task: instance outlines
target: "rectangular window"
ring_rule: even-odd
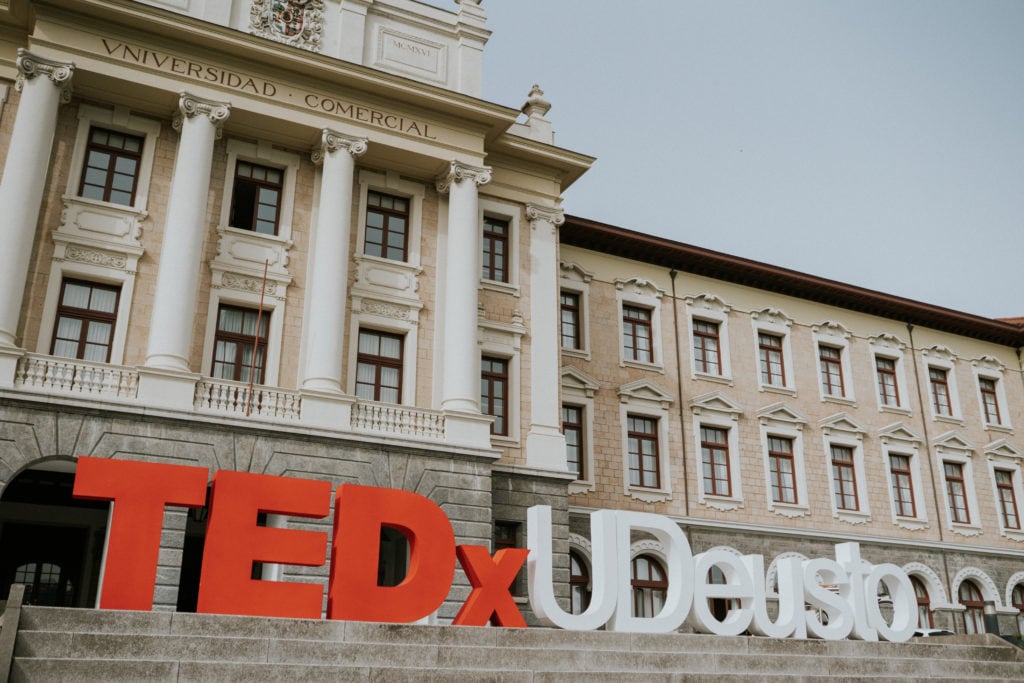
[[[761,381],[764,385],[784,387],[785,383],[783,348],[783,340],[781,336],[763,333],[758,333],[759,355],[760,363]]]
[[[929,367],[929,377],[934,411],[937,415],[948,416],[952,416],[952,411],[948,383],[948,371],[940,368]]]
[[[507,521],[494,521],[494,541],[493,548],[495,553],[503,549],[516,548],[520,547],[519,542],[521,524]],[[523,585],[523,572],[522,567],[510,587],[510,593],[514,596],[519,596],[524,594]]]
[[[630,360],[648,363],[653,362],[652,341],[652,313],[650,309],[623,305],[623,352],[625,360]]]
[[[819,361],[822,389],[823,393],[827,396],[844,397],[845,393],[841,359],[842,349],[835,347],[819,345]]]
[[[916,517],[916,508],[913,490],[912,474],[910,464],[910,457],[905,455],[889,455],[892,495],[897,515],[907,517]]]
[[[367,197],[367,205],[364,247],[364,254],[397,261],[406,261],[409,215],[409,199],[389,195],[374,191],[369,191]]]
[[[1021,528],[1013,482],[1013,475],[1012,471],[996,469],[994,473],[998,495],[998,500],[1004,528],[1009,529],[1019,530]]]
[[[484,356],[482,360],[481,391],[481,413],[495,417],[491,427],[491,434],[498,435],[508,435],[507,409],[508,371],[508,360]]]
[[[694,319],[692,323],[693,327],[693,351],[696,371],[704,374],[721,375],[719,348],[719,327],[717,323]]]
[[[768,436],[768,451],[770,475],[771,493],[773,502],[794,504],[798,503],[795,485],[794,468],[793,439]]]
[[[944,462],[944,467],[951,518],[953,522],[969,524],[970,519],[963,468],[963,464]]]
[[[562,405],[562,428],[566,441],[568,471],[575,473],[578,480],[586,478],[584,451],[584,439],[583,408],[579,406]]]
[[[244,161],[237,161],[233,189],[229,223],[233,227],[271,235],[277,234],[284,171]]]
[[[399,403],[401,399],[401,384],[403,368],[403,338],[399,335],[359,329],[356,381],[356,396],[360,399],[390,403]]]
[[[51,348],[51,355],[88,361],[109,362],[120,291],[120,287],[66,279],[62,283],[55,328]]]
[[[561,344],[562,348],[577,350],[582,349],[581,323],[580,294],[562,290],[560,295],[561,317],[560,327],[561,331]]]
[[[654,418],[627,415],[627,432],[629,467],[629,483],[633,486],[656,488],[660,486],[659,453],[657,426],[658,421]]]
[[[268,329],[270,313],[264,312],[261,316],[257,310],[221,304],[218,310],[217,327],[214,343],[214,356],[211,374],[215,378],[248,382],[255,366],[254,383],[263,383]],[[259,334],[257,335],[257,322],[259,318]],[[253,361],[255,349],[255,364]]]
[[[702,455],[702,473],[704,490],[705,494],[725,496],[731,496],[731,486],[729,460],[728,430],[701,426],[700,432]]]
[[[996,388],[996,380],[988,378],[979,378],[979,385],[982,403],[984,410],[985,423],[997,425],[1001,423],[999,407]]]
[[[134,202],[144,138],[95,127],[90,130],[79,195],[85,198],[100,200],[130,207]]]
[[[853,448],[834,445],[830,447],[832,462],[832,473],[836,508],[842,510],[850,510],[855,511],[859,510],[859,503],[857,490]]]
[[[483,239],[482,278],[488,280],[507,283],[509,275],[507,266],[509,230],[509,221],[485,217],[483,227]]]
[[[896,372],[896,362],[894,359],[877,356],[875,358],[877,380],[879,395],[879,400],[881,405],[898,407],[900,403]]]

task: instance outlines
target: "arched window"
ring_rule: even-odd
[[[571,614],[582,614],[590,604],[591,595],[589,569],[581,555],[574,551],[570,551],[570,576]]]
[[[925,629],[934,627],[933,615],[930,608],[930,598],[924,583],[917,577],[911,575],[910,580],[913,587],[917,602],[918,620],[918,628]]]
[[[1024,634],[1024,584],[1017,584],[1014,588],[1011,595],[1011,603],[1014,608],[1018,610],[1016,617],[1016,622],[1018,634]]]
[[[961,583],[958,593],[960,602],[965,608],[963,615],[965,634],[976,634],[985,633],[984,620],[984,603],[982,595],[976,584],[966,579]]]
[[[69,579],[62,577],[62,570],[60,565],[44,562],[30,562],[16,568],[13,583],[25,584],[26,588],[24,599],[26,604],[49,606],[69,606],[73,605],[74,593],[72,583]]]
[[[721,622],[725,620],[731,610],[740,608],[740,601],[720,598],[713,598],[709,600],[711,612],[715,619]],[[714,565],[708,570],[707,584],[727,584],[726,576],[719,566]]]
[[[640,555],[632,560],[632,572],[633,614],[637,617],[653,617],[661,611],[666,595],[668,583],[665,577],[665,571],[657,560],[647,555]]]

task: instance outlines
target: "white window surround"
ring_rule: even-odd
[[[765,583],[766,597],[770,600],[778,601],[778,569],[781,562],[791,559],[796,559],[802,562],[810,559],[806,556],[796,551],[786,551],[775,556],[769,564],[765,572]]]
[[[393,334],[402,336],[402,379],[400,405],[415,406],[417,393],[418,325],[417,310],[361,297],[353,299],[349,327],[348,342],[345,346],[347,353],[346,391],[351,395],[355,395],[358,359],[358,337],[360,329]]]
[[[423,184],[406,180],[394,172],[377,172],[364,169],[358,172],[359,192],[359,211],[357,223],[353,225],[353,230],[357,233],[356,248],[353,258],[358,262],[367,261],[393,265],[397,267],[418,271],[421,259],[420,247],[421,241],[423,200],[427,189]],[[368,191],[370,190],[410,199],[406,259],[402,262],[364,254]]]
[[[821,420],[819,424],[822,434],[829,493],[829,500],[833,517],[851,524],[860,524],[870,521],[871,517],[863,443],[865,428],[846,413],[842,412]],[[852,449],[854,461],[854,471],[858,506],[858,510],[839,509],[836,505],[836,495],[834,478],[832,472],[832,446],[840,446]]]
[[[1013,589],[1019,584],[1024,582],[1024,571],[1019,571],[1012,574],[1006,584],[1004,604],[1012,607],[1013,602],[1012,597]]]
[[[891,334],[883,333],[868,339],[869,349],[871,356],[871,366],[874,377],[876,403],[880,412],[889,412],[910,415],[912,411],[909,407],[909,386],[906,378],[904,358],[904,353],[906,346],[899,338]],[[895,378],[899,405],[895,406],[883,404],[881,400],[876,360],[879,357],[894,361],[895,367]]]
[[[565,355],[590,360],[591,358],[589,329],[590,325],[589,306],[589,285],[594,275],[577,264],[573,263],[560,262],[560,290],[576,294],[579,299],[580,321],[580,349],[572,349],[561,347],[561,352]]]
[[[802,517],[810,513],[809,502],[810,494],[807,487],[803,439],[803,428],[807,421],[806,417],[780,402],[761,408],[757,413],[760,429],[760,435],[766,485],[766,493],[765,497],[769,511],[785,517]],[[768,437],[784,438],[791,440],[793,455],[793,473],[796,490],[796,503],[777,502],[772,499],[771,490],[772,479],[769,458]]]
[[[638,380],[619,387],[621,439],[624,493],[639,501],[651,503],[666,501],[672,499],[669,438],[669,409],[673,401],[672,397],[654,384],[646,380]],[[659,488],[630,485],[628,453],[628,415],[651,418],[657,421]]]
[[[973,477],[972,460],[975,450],[973,444],[961,437],[954,430],[938,436],[933,442],[935,453],[937,472],[940,477],[940,486],[942,498],[944,502],[947,528],[955,533],[965,536],[975,536],[982,533],[975,483]],[[956,463],[962,466],[970,523],[953,522],[950,513],[951,508],[944,468],[944,462]]]
[[[665,292],[650,281],[639,277],[615,280],[618,317],[618,340],[620,367],[631,367],[664,372],[664,366],[661,329],[661,301]],[[645,308],[651,311],[652,362],[648,363],[624,358],[622,336],[623,305]]]
[[[985,429],[996,431],[1012,432],[1012,425],[1010,419],[1010,412],[1004,388],[1004,376],[1005,366],[995,357],[985,355],[971,361],[979,407],[979,414],[984,424]],[[988,422],[985,418],[985,410],[981,396],[980,385],[980,379],[988,379],[994,381],[1000,421],[996,423]]]
[[[963,608],[959,601],[959,588],[964,581],[971,580],[979,587],[984,600],[993,602],[997,613],[1002,614],[1016,614],[1017,610],[1011,607],[1004,607],[1002,599],[997,586],[987,573],[977,567],[969,566],[959,570],[951,582],[951,593],[956,600],[955,606],[961,612]]]
[[[483,309],[478,309],[478,340],[481,357],[486,356],[507,360],[508,382],[506,408],[506,419],[508,427],[508,435],[491,435],[491,442],[497,445],[515,446],[520,443],[520,407],[525,401],[526,397],[522,395],[520,376],[520,363],[522,338],[526,332],[522,316],[519,312],[514,312],[512,323],[504,323],[485,319]]]
[[[480,286],[484,289],[520,296],[520,268],[521,234],[520,221],[522,209],[520,205],[500,201],[490,198],[481,196],[478,201],[479,207],[479,223],[482,235],[484,218],[488,217],[500,219],[508,222],[506,266],[509,278],[509,282],[503,282],[485,279],[481,275]]]
[[[754,338],[754,366],[760,392],[777,392],[793,396],[797,395],[796,383],[793,368],[794,364],[791,346],[791,329],[794,321],[779,309],[767,307],[750,313]],[[785,385],[764,384],[761,375],[761,362],[758,338],[759,332],[780,337],[782,341],[783,371]]]
[[[842,403],[847,405],[856,406],[851,359],[850,342],[851,334],[842,324],[835,321],[825,321],[811,327],[814,345],[815,377],[818,387],[821,400]],[[844,392],[842,396],[826,394],[822,386],[819,355],[821,345],[839,349]]]
[[[594,395],[599,387],[599,383],[581,371],[570,366],[563,366],[561,373],[562,404],[578,406],[583,409],[583,451],[581,455],[583,460],[584,478],[569,483],[569,493],[583,493],[595,490],[595,464],[593,440]]]
[[[709,293],[702,293],[697,295],[684,297],[690,343],[689,348],[691,378],[725,383],[733,386],[729,348],[729,339],[728,320],[731,307],[723,302],[719,297]],[[718,324],[718,338],[719,374],[701,372],[696,369],[696,359],[693,349],[694,329],[694,320],[698,320]]]
[[[300,155],[279,149],[264,141],[252,142],[235,139],[228,139],[226,144],[227,160],[225,175],[224,193],[217,232],[239,233],[259,239],[284,242],[290,247],[295,189],[300,162]],[[237,164],[239,160],[246,161],[282,170],[281,198],[276,236],[230,226],[229,222]]]
[[[237,306],[255,310],[259,308],[261,278],[246,277],[231,273],[222,273],[220,278],[215,277],[211,286],[200,371],[202,375],[210,377],[213,360],[218,311],[221,304]],[[263,386],[278,386],[285,311],[285,286],[268,278],[262,308],[264,316],[270,315],[267,339],[267,346]]]
[[[1024,452],[1009,444],[1006,439],[1000,439],[987,445],[983,449],[988,464],[989,478],[992,486],[993,498],[996,509],[996,518],[1002,536],[1018,542],[1024,542],[1024,519],[1021,515],[1024,502],[1024,481],[1022,481],[1022,463],[1024,463]],[[998,490],[995,479],[995,473],[997,469],[1011,472],[1012,487],[1016,502],[1018,519],[1021,523],[1022,529],[1009,529],[1005,527]]]
[[[929,527],[924,494],[924,483],[922,477],[920,452],[921,438],[902,423],[895,423],[879,431],[880,452],[889,487],[887,492],[893,524],[911,530],[921,530]],[[915,516],[911,517],[897,514],[896,504],[892,492],[892,477],[890,461],[890,455],[908,456],[915,512]]]
[[[902,570],[908,575],[919,579],[924,585],[928,594],[931,611],[955,609],[955,606],[950,603],[943,582],[937,573],[930,567],[923,563],[914,561],[902,566]]]
[[[699,503],[710,508],[726,511],[738,509],[744,506],[742,487],[742,462],[739,443],[739,419],[743,413],[741,406],[717,391],[707,393],[693,398],[690,402],[691,410],[693,414],[692,431],[694,446],[695,480]],[[701,426],[727,430],[727,436],[731,495],[727,496],[709,494],[704,491],[702,461]]]
[[[922,361],[922,378],[925,383],[926,398],[932,418],[937,421],[963,425],[963,414],[961,408],[956,373],[956,355],[946,347],[935,345],[921,351]],[[929,371],[932,367],[945,370],[949,397],[951,416],[936,414]]]

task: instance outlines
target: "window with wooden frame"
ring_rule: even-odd
[[[765,385],[781,387],[786,386],[785,375],[785,364],[783,352],[783,337],[776,335],[758,332],[759,359],[760,363],[761,383]]]
[[[936,415],[943,416],[952,416],[952,408],[950,398],[948,379],[948,372],[946,369],[929,366],[929,379],[931,391],[933,409]]]
[[[1013,472],[1008,470],[997,469],[993,470],[997,493],[997,500],[1004,528],[1009,529],[1020,530],[1021,527],[1013,481]]]
[[[509,242],[509,221],[485,216],[483,226],[482,244],[483,248],[482,259],[482,279],[506,283],[509,282],[508,262]]]
[[[571,614],[582,614],[589,606],[591,597],[590,576],[588,567],[581,555],[574,550],[570,550],[570,574]]]
[[[277,235],[284,174],[284,170],[261,165],[246,161],[238,160],[236,166],[229,218],[229,226],[262,234]]]
[[[143,146],[144,138],[101,128],[95,127],[90,129],[79,193],[81,197],[130,206],[134,203]]]
[[[506,359],[484,356],[481,362],[481,413],[495,417],[491,427],[491,435],[508,436],[507,410],[509,378],[508,373],[508,363]]]
[[[1011,604],[1018,612],[1016,616],[1017,632],[1024,634],[1024,584],[1017,584],[1013,589],[1011,595]]]
[[[692,324],[693,338],[693,348],[695,367],[696,372],[713,375],[721,375],[720,348],[719,327],[718,323],[693,318]]]
[[[578,293],[561,290],[560,295],[560,321],[561,347],[567,349],[578,350],[582,348],[580,295]]]
[[[364,254],[397,261],[406,261],[409,224],[409,199],[370,190],[367,195],[366,222],[364,237]]]
[[[891,358],[880,356],[875,356],[876,375],[879,394],[879,400],[881,405],[896,407],[900,406],[900,401],[897,378],[896,367],[896,360]]]
[[[55,356],[107,363],[110,359],[112,340],[116,321],[120,287],[64,278],[62,282],[50,353]]]
[[[918,628],[934,628],[933,614],[930,608],[930,598],[924,583],[917,576],[909,576],[916,597],[918,616]]]
[[[709,495],[732,496],[729,456],[728,430],[701,426],[702,474],[704,493]]]
[[[652,313],[650,309],[627,305],[622,305],[623,340],[623,356],[627,360],[649,363],[653,363],[652,324]]]
[[[633,486],[656,488],[660,486],[659,448],[658,439],[658,419],[649,417],[628,415],[627,420],[628,463],[629,467],[629,483]]]
[[[956,523],[970,524],[970,517],[964,473],[962,464],[945,461],[943,465],[951,520]]]
[[[842,366],[842,349],[835,347],[823,345],[819,345],[819,363],[821,384],[824,395],[836,397],[845,397],[845,390]]]
[[[997,393],[996,380],[991,378],[979,377],[978,381],[982,405],[984,410],[984,418],[986,423],[996,425],[1001,424],[999,404]]]
[[[631,567],[631,583],[633,598],[633,617],[653,617],[661,611],[667,594],[668,584],[665,571],[656,559],[647,555],[640,555],[632,560]]]
[[[856,511],[860,509],[857,487],[853,447],[831,445],[830,450],[835,504],[837,509]]]
[[[984,600],[978,587],[971,580],[964,580],[958,590],[959,601],[964,608],[963,617],[964,633],[969,634],[978,634],[985,633],[984,616]]]
[[[891,490],[897,516],[916,517],[916,506],[913,488],[913,482],[910,455],[889,454]]]
[[[582,406],[562,404],[562,429],[566,442],[566,451],[568,470],[576,475],[577,480],[585,479],[587,475],[585,471],[584,428],[584,410]]]
[[[257,384],[262,383],[264,375],[270,313],[265,311],[260,315],[257,310],[225,304],[221,304],[218,309],[216,330],[214,340],[214,354],[211,371],[213,377],[222,379],[248,382],[255,369],[252,381]]]
[[[771,493],[773,502],[781,503],[798,504],[798,499],[795,478],[793,439],[773,436],[767,436],[768,448],[769,470]]]
[[[364,329],[360,329],[358,335],[357,367],[355,392],[357,397],[365,400],[389,403],[400,403],[402,394],[403,354],[404,339],[401,335]]]
[[[494,541],[493,546],[495,554],[502,549],[520,548],[520,532],[521,526],[519,522],[503,521],[494,521]],[[524,594],[522,577],[523,573],[522,567],[510,587],[510,591],[513,596],[519,596]]]

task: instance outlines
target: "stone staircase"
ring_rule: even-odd
[[[831,680],[900,681],[1024,680],[1024,652],[993,636],[956,637],[898,644],[851,641],[835,642],[678,634],[647,635],[601,632],[404,625],[240,617],[161,612],[127,612],[21,606],[15,634],[9,681],[300,681],[504,681],[530,683],[546,681],[621,681],[630,678],[648,681]],[[11,639],[10,617],[6,634],[0,632],[0,640]]]

